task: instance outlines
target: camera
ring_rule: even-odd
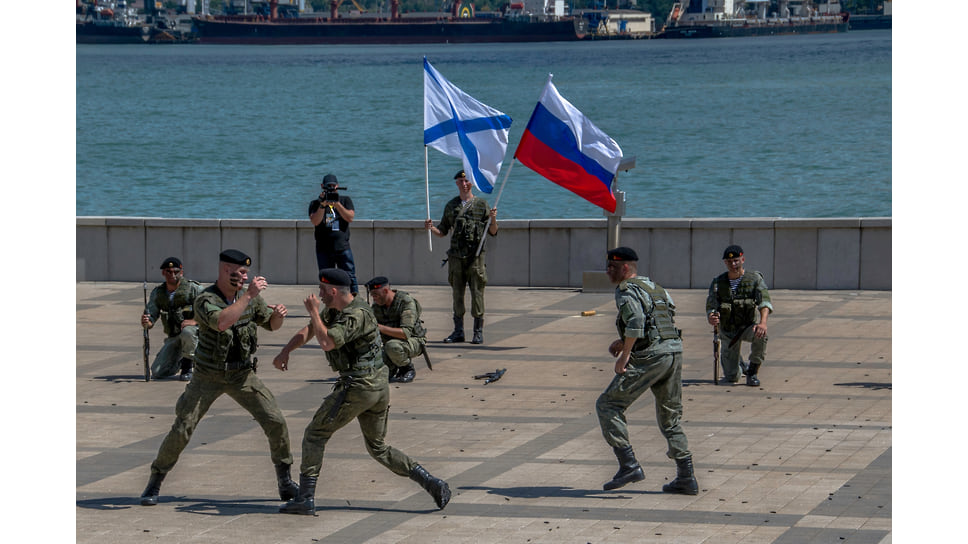
[[[334,202],[338,201],[339,197],[338,191],[342,190],[346,190],[346,187],[326,186],[324,189],[323,193],[320,198],[320,202]]]

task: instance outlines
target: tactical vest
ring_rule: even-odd
[[[181,331],[182,324],[185,320],[194,318],[194,310],[193,306],[195,295],[201,288],[200,284],[192,280],[182,279],[174,294],[170,304],[166,285],[162,284],[154,290],[154,306],[159,309],[159,320],[162,322],[165,334],[170,337],[178,335]]]
[[[422,308],[418,300],[413,297],[406,292],[402,291],[394,290],[395,296],[393,301],[389,307],[384,307],[377,304],[372,307],[378,323],[388,327],[397,328],[402,328],[402,318],[403,309],[409,300],[414,303],[416,313],[413,328],[411,335],[412,338],[424,338],[427,333],[421,318],[422,312]]]
[[[637,351],[664,340],[680,339],[681,335],[679,330],[675,326],[671,308],[666,291],[657,285],[653,287],[640,278],[636,277],[626,280],[645,290],[652,300],[652,309],[646,309],[647,314],[646,325],[646,338],[636,342],[633,351]],[[642,340],[647,340],[643,344]]]
[[[326,352],[327,359],[332,369],[342,375],[360,371],[368,371],[382,365],[382,357],[383,344],[375,316],[370,308],[357,297],[352,303],[341,311],[333,309],[325,311],[322,316],[324,324],[328,327],[338,322],[344,314],[355,313],[359,320],[360,328],[356,335],[342,346]]]
[[[251,366],[251,357],[258,349],[257,328],[260,325],[256,322],[257,316],[255,309],[257,305],[253,302],[248,305],[240,318],[229,328],[223,331],[205,326],[199,326],[198,342],[195,353],[195,363],[204,366],[212,366],[221,369],[227,364],[241,363],[240,369]]]
[[[451,248],[448,252],[449,255],[463,258],[475,256],[478,247],[488,225],[487,206],[478,197],[474,197],[468,206],[458,207],[454,215],[454,224],[451,242]],[[483,207],[485,212],[482,216],[474,210],[479,207]]]
[[[757,309],[762,301],[762,294],[757,287],[758,281],[762,276],[759,272],[751,271],[744,274],[737,286],[735,293],[731,292],[728,274],[721,274],[717,279],[715,289],[718,302],[718,311],[720,315],[720,325],[723,330],[728,333],[741,331],[755,323]]]

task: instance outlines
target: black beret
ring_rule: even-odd
[[[389,283],[389,279],[384,276],[377,276],[365,283],[365,285],[369,290],[381,288]]]
[[[742,256],[744,253],[742,248],[738,245],[729,245],[725,250],[723,255],[723,259],[729,259]]]
[[[620,247],[609,250],[607,253],[607,261],[639,261],[638,257],[635,251],[627,247]]]
[[[241,251],[233,249],[229,249],[220,253],[219,257],[220,261],[240,265],[247,266],[251,266],[251,258]]]
[[[455,174],[454,179],[466,178],[467,177],[464,170],[460,170]]]
[[[352,283],[349,274],[343,270],[332,268],[328,268],[319,270],[319,278],[321,282],[331,285],[336,286],[350,287]]]
[[[160,267],[161,270],[172,268],[182,268],[182,262],[178,258],[174,257],[167,257],[163,262]]]
[[[338,181],[336,176],[332,174],[328,174],[324,177],[322,182],[324,186],[334,186],[338,185]]]

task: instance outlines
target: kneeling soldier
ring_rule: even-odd
[[[387,278],[379,275],[365,284],[369,294],[373,299],[372,309],[375,315],[384,346],[384,361],[389,367],[389,382],[410,383],[415,377],[415,369],[410,358],[420,354],[426,340],[426,332],[421,319],[421,306],[409,293],[391,288]]]

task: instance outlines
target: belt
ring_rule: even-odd
[[[227,371],[232,370],[237,370],[249,368],[253,366],[251,359],[244,361],[226,361],[223,369]]]
[[[360,368],[359,367],[346,371],[342,371],[339,373],[340,377],[358,377],[368,375],[373,373],[380,369],[383,365],[382,360],[377,360],[373,365]]]

